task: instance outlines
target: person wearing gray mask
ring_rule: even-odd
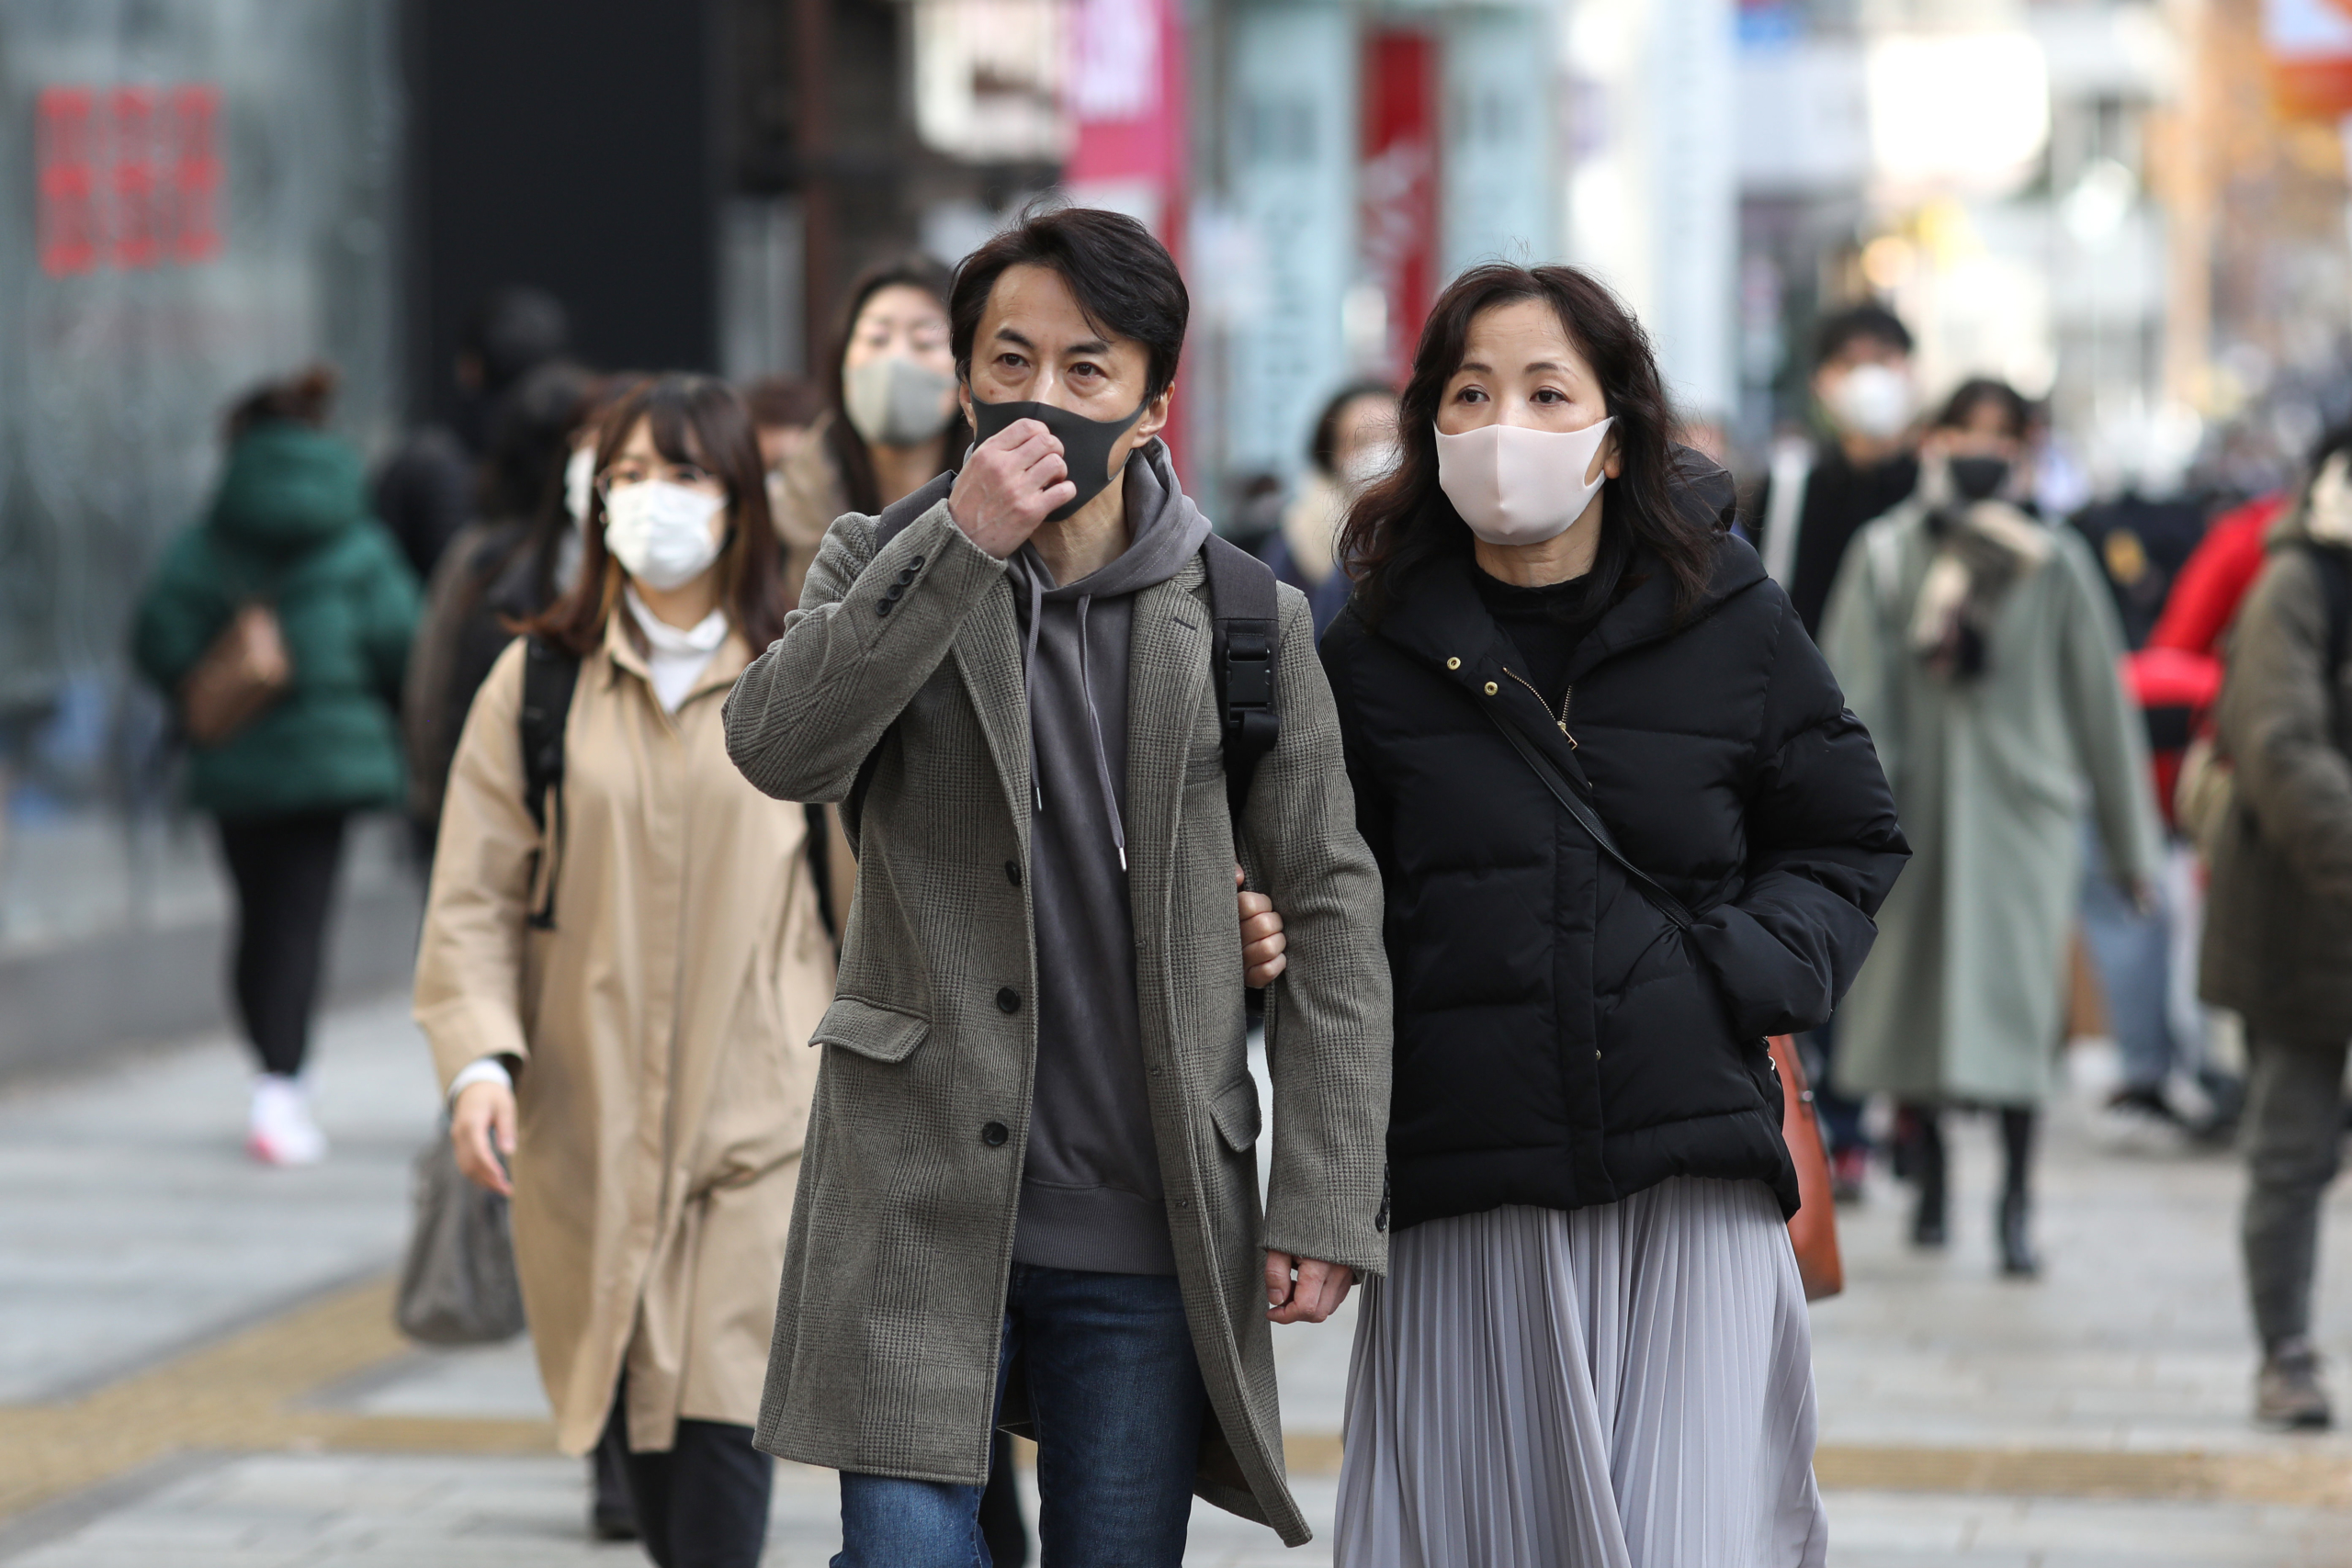
[[[948,270],[926,256],[910,256],[870,268],[852,286],[842,315],[838,349],[831,360],[827,403],[809,440],[797,444],[775,468],[770,489],[777,529],[785,547],[786,591],[796,604],[818,547],[835,518],[851,512],[876,513],[952,466],[971,440],[955,397],[954,364],[948,346]]]

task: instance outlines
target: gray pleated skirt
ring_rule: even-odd
[[[1779,1204],[1761,1183],[1677,1178],[1614,1204],[1566,1213],[1520,1206],[1416,1225],[1394,1238],[1389,1277],[1368,1282],[1360,1310],[1347,1400],[1334,1568],[1819,1568],[1826,1557],[1826,1522],[1811,1468],[1816,1427],[1806,1304]]]

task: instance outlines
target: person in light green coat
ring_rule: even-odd
[[[1999,1110],[2007,1167],[1996,1222],[2005,1273],[2037,1272],[2026,1219],[2034,1112],[2051,1087],[2063,1032],[2068,936],[2082,878],[2081,819],[2086,802],[2117,878],[2142,898],[2160,866],[2161,847],[2141,721],[2120,686],[2120,627],[2088,547],[2069,529],[2044,525],[2000,498],[2022,453],[2027,405],[2005,384],[1977,380],[1957,390],[1926,445],[1921,491],[1860,534],[1836,579],[1823,628],[1823,652],[1878,747],[1915,859],[1880,912],[1878,940],[1838,1016],[1837,1085],[1842,1092],[1891,1094],[1899,1103],[1897,1165],[1918,1184],[1914,1241],[1938,1247],[1945,1240],[1945,1165],[1938,1107],[1956,1102]]]
[[[228,467],[208,513],[169,543],[145,588],[134,621],[131,649],[138,668],[177,708],[187,679],[247,602],[269,604],[287,654],[288,683],[259,714],[216,743],[189,745],[189,804],[215,817],[240,910],[232,983],[240,1020],[259,1059],[247,1146],[266,1164],[309,1164],[325,1153],[301,1080],[331,897],[350,814],[398,805],[406,788],[397,716],[400,686],[421,601],[416,582],[391,536],[369,516],[359,454],[323,430],[334,380],[323,367],[250,394],[230,413]]]

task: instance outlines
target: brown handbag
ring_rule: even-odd
[[[270,605],[258,600],[243,603],[184,681],[180,692],[181,713],[187,736],[198,746],[219,746],[251,723],[284,694],[291,681],[292,671],[277,616]]]
[[[1783,1134],[1798,1177],[1801,1208],[1789,1223],[1790,1235],[1808,1301],[1839,1294],[1843,1279],[1829,1166],[1812,1091],[1790,1036],[1771,1036],[1769,1046],[1784,1091]]]

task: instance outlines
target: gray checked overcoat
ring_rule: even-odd
[[[876,552],[876,520],[851,513],[831,527],[784,635],[743,673],[726,711],[729,753],[756,786],[788,800],[842,801],[864,772],[857,883],[833,1002],[811,1041],[822,1049],[757,1439],[775,1455],[845,1471],[967,1484],[984,1482],[1035,1061],[1035,942],[1029,899],[1030,738],[1014,596],[1004,564],[970,543],[939,501]],[[1129,881],[1147,1082],[1180,1284],[1213,1413],[1194,1478],[1197,1495],[1302,1543],[1311,1533],[1287,1488],[1262,1265],[1268,1247],[1376,1274],[1385,1268],[1384,1142],[1389,1106],[1391,1020],[1377,871],[1356,830],[1336,714],[1302,596],[1281,591],[1280,744],[1258,769],[1237,849],[1222,767],[1204,570],[1197,556],[1170,580],[1136,595],[1131,628],[1127,774]],[[1285,916],[1290,963],[1267,1008],[1274,1148],[1263,1214],[1256,1178],[1261,1108],[1249,1070],[1233,870],[1238,859]]]

